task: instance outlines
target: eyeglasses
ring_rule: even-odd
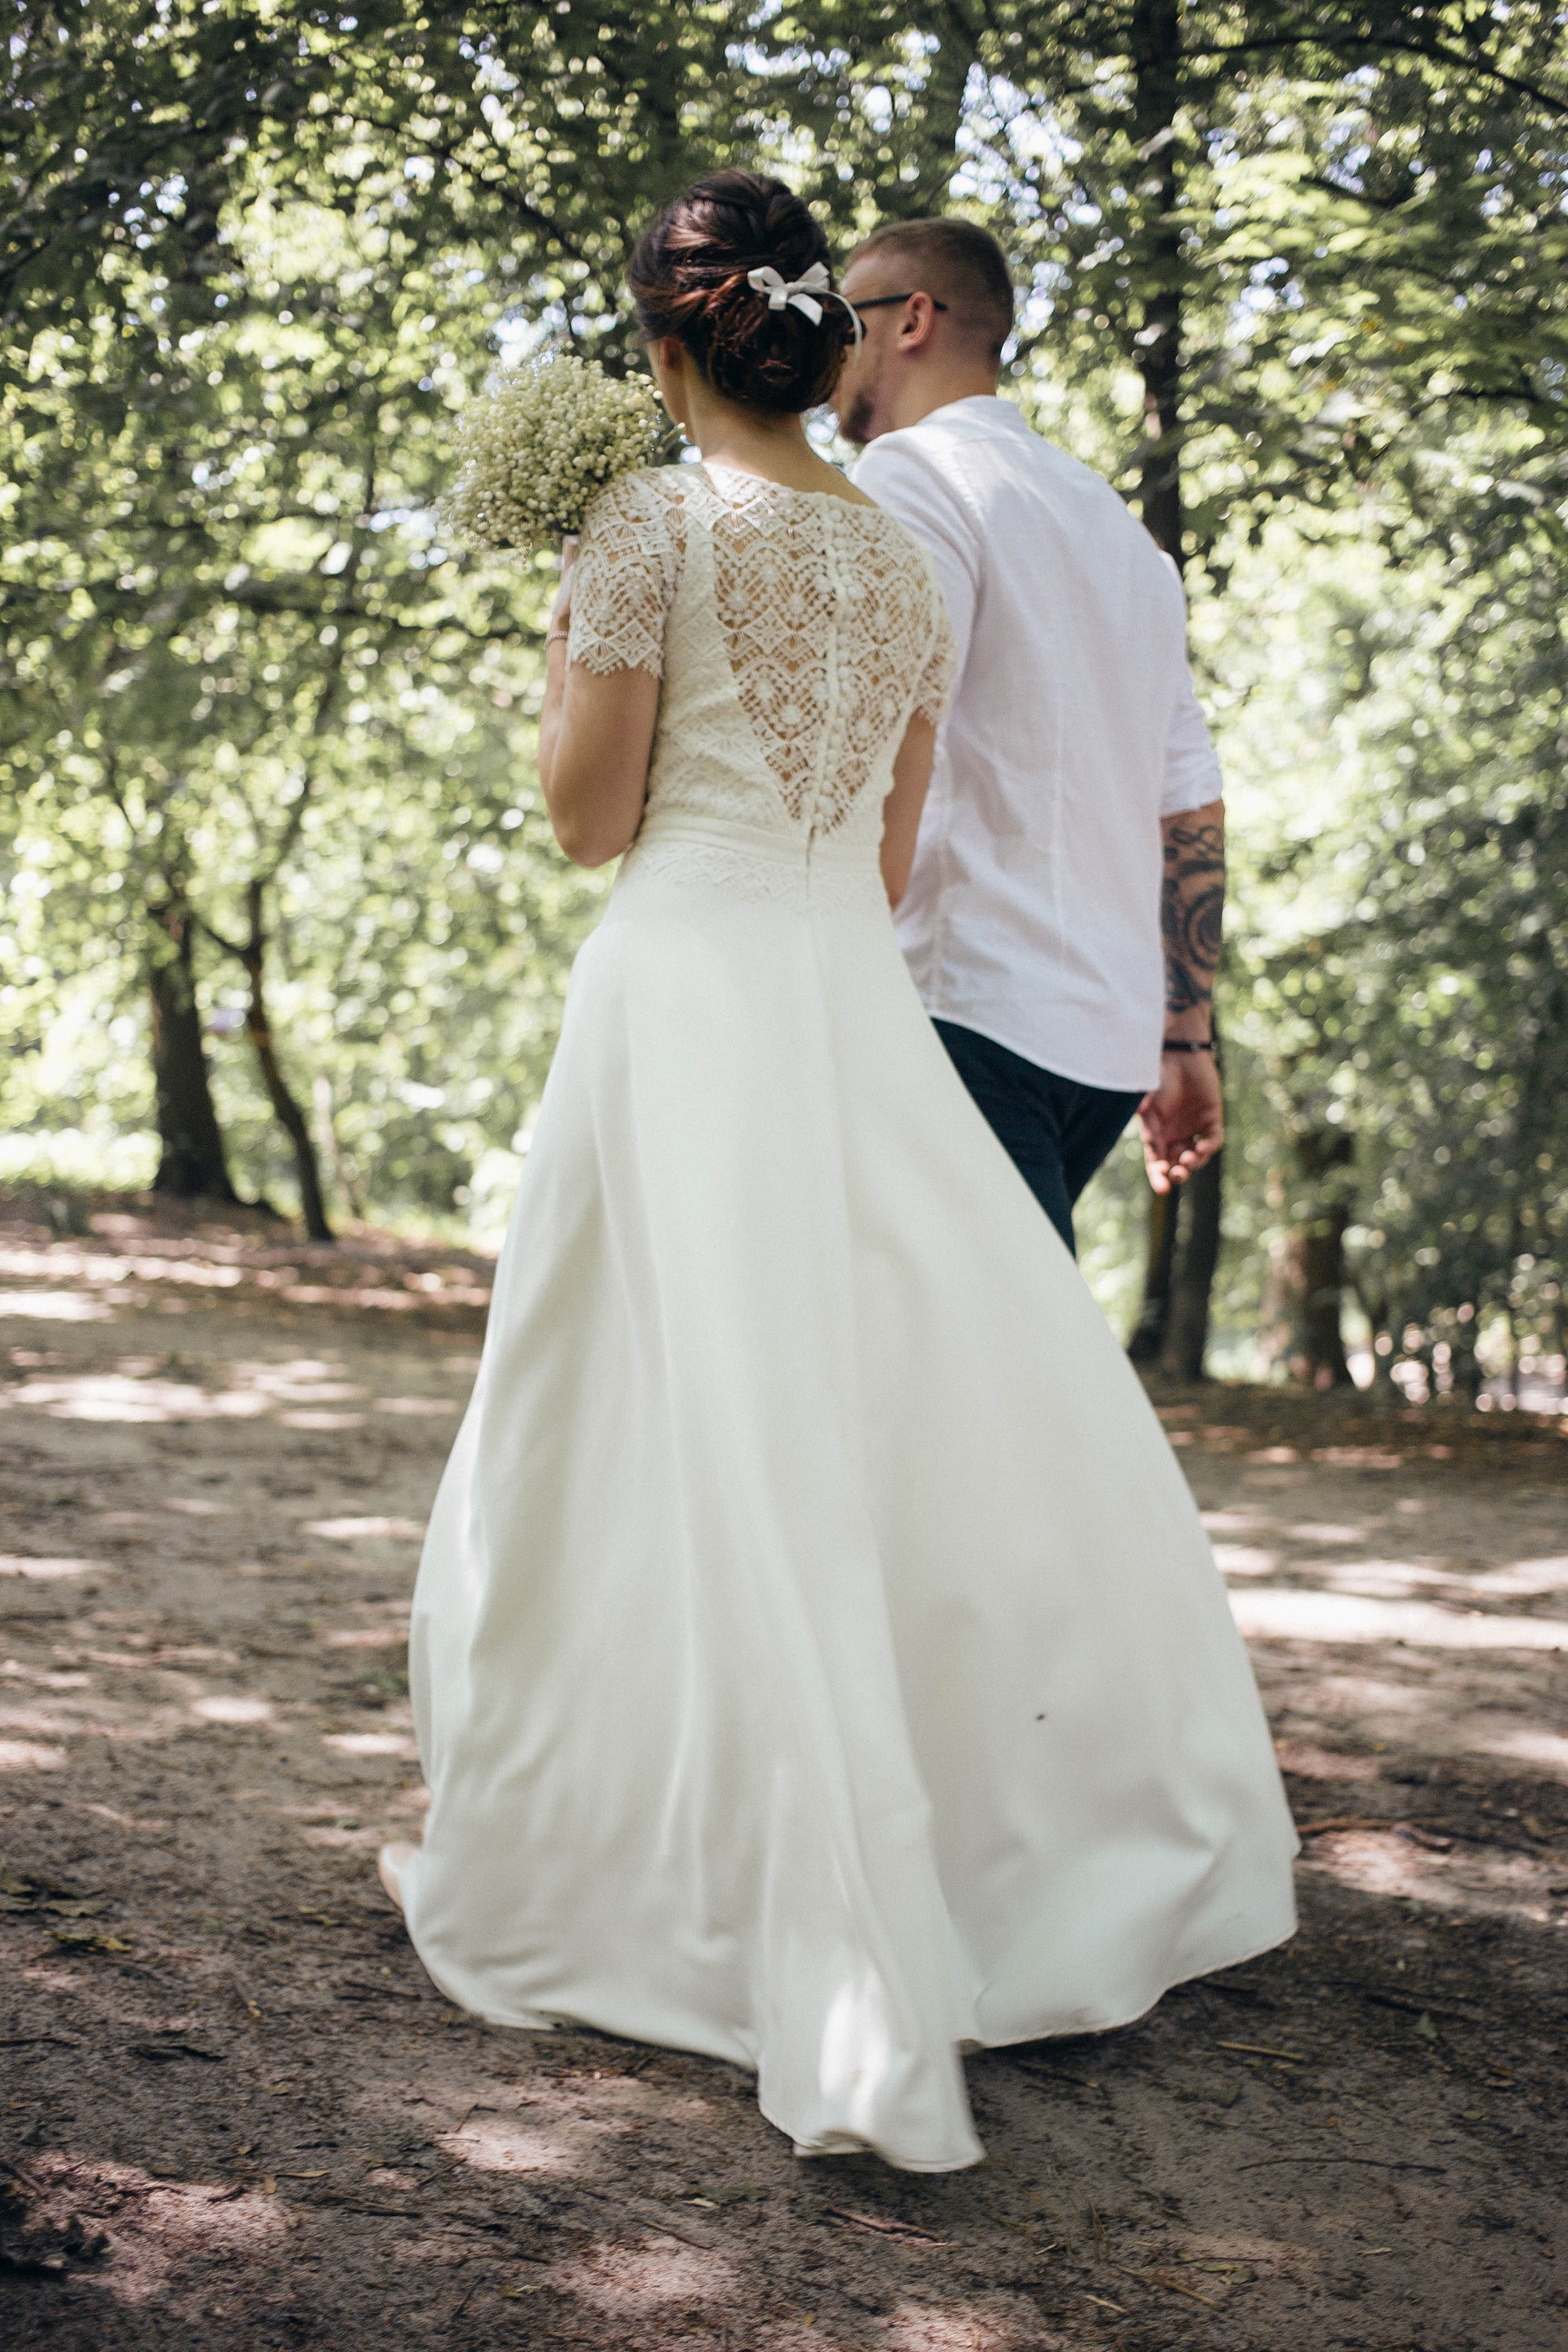
[[[913,292],[920,289],[912,289],[909,292],[889,295],[850,303],[848,307],[858,313],[877,308],[903,303],[913,299]],[[934,310],[945,312],[950,306],[933,298],[930,298]]]

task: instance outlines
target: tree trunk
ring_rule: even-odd
[[[207,1199],[232,1204],[238,1199],[228,1172],[222,1134],[214,1105],[194,981],[194,924],[184,907],[175,898],[155,919],[174,951],[148,967],[156,1113],[161,1149],[153,1191],[179,1199]]]
[[[1223,1198],[1223,1150],[1190,1177],[1184,1189],[1187,1196],[1184,1237],[1170,1286],[1160,1366],[1166,1374],[1189,1382],[1204,1380],[1212,1287],[1220,1249]]]
[[[1136,191],[1147,207],[1137,256],[1145,289],[1135,353],[1144,389],[1145,448],[1141,469],[1141,509],[1143,524],[1181,571],[1184,566],[1180,418],[1183,368],[1182,258],[1176,210],[1179,190],[1175,125],[1180,96],[1181,45],[1180,0],[1138,0],[1134,14],[1135,87],[1134,131],[1142,174]]]
[[[353,1161],[344,1150],[336,1126],[331,1081],[323,1074],[318,1074],[313,1080],[313,1099],[316,1115],[318,1146],[330,1163],[341,1199],[355,1220],[363,1223],[365,1213],[363,1190]]]
[[[1356,1275],[1346,1267],[1345,1292],[1360,1308],[1369,1326],[1369,1348],[1372,1366],[1371,1389],[1386,1396],[1398,1393],[1392,1377],[1393,1348],[1379,1350],[1378,1340],[1387,1338],[1392,1344],[1394,1304],[1389,1294],[1373,1292],[1364,1272]],[[1460,1361],[1461,1349],[1456,1347],[1455,1364]]]
[[[1183,273],[1177,206],[1180,190],[1176,138],[1182,58],[1180,0],[1139,0],[1134,14],[1135,134],[1142,174],[1136,191],[1146,207],[1138,254],[1144,290],[1135,355],[1143,385],[1144,441],[1140,489],[1142,520],[1158,544],[1184,570],[1184,519],[1181,462]],[[1151,1197],[1149,1239],[1143,1297],[1129,1349],[1131,1359],[1195,1381],[1203,1376],[1213,1276],[1217,1261],[1222,1181],[1217,1158],[1187,1182],[1192,1205],[1183,1213],[1180,1193]]]
[[[326,1213],[318,1156],[306,1115],[286,1082],[273,1042],[265,997],[265,968],[268,937],[264,920],[267,877],[254,877],[247,887],[247,935],[242,940],[228,937],[208,921],[203,922],[209,937],[245,969],[248,986],[246,1027],[274,1114],[289,1137],[294,1159],[302,1213],[310,1239],[329,1244],[335,1238]]]
[[[302,1212],[309,1238],[329,1243],[335,1239],[325,1211],[317,1153],[305,1114],[284,1078],[272,1040],[265,1001],[263,972],[264,938],[259,929],[259,904],[254,907],[251,936],[244,959],[249,983],[249,999],[247,1008],[247,1029],[274,1113],[289,1137],[294,1156]]]
[[[1150,1193],[1144,1285],[1142,1302],[1128,1344],[1129,1359],[1136,1365],[1154,1365],[1163,1354],[1168,1325],[1181,1204],[1180,1188],[1174,1188],[1164,1195]]]
[[[1289,1328],[1283,1352],[1291,1379],[1303,1384],[1322,1390],[1352,1384],[1341,1328],[1342,1306],[1347,1282],[1342,1242],[1352,1218],[1350,1175],[1354,1158],[1352,1139],[1337,1127],[1304,1129],[1295,1139],[1299,1184],[1305,1196],[1306,1211],[1288,1236],[1279,1266],[1281,1303],[1289,1318]]]

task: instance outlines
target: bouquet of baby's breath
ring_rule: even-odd
[[[460,472],[441,509],[447,530],[479,549],[542,549],[579,530],[595,493],[619,476],[653,462],[661,436],[661,413],[651,383],[644,377],[611,378],[597,362],[570,356],[538,357],[501,372],[464,415],[458,440]]]

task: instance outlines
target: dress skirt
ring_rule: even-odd
[[[501,2025],[574,2021],[754,2068],[763,2112],[806,2153],[869,2148],[908,2169],[957,2168],[980,2156],[963,2090],[962,2050],[1110,2027],[1142,2014],[1170,1985],[1241,1960],[1290,1935],[1293,1833],[1253,1678],[1194,1507],[1154,1415],[1072,1260],[974,1108],[921,1005],[899,950],[871,851],[673,815],[647,823],[573,973],[562,1034],[500,1260],[479,1381],[434,1507],[415,1597],[411,1682],[431,1811],[404,1887],[410,1932],[429,1974],[458,2004]]]

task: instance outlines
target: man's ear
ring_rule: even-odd
[[[936,331],[937,314],[932,298],[921,290],[911,295],[899,326],[898,345],[904,353],[910,354],[929,348]]]

